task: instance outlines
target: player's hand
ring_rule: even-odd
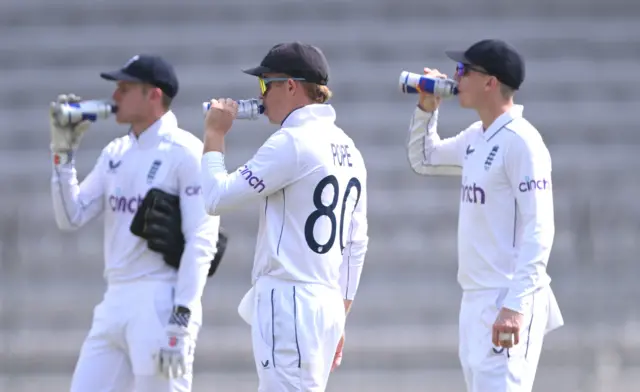
[[[336,351],[332,365],[331,371],[333,371],[341,365],[345,338],[344,332],[339,342]]]
[[[68,103],[80,102],[81,98],[73,94],[64,94],[57,97],[56,101],[50,103],[49,117],[50,121],[51,141],[50,149],[55,153],[68,153],[77,150],[81,139],[84,133],[89,129],[90,121],[81,121],[76,123],[61,125],[57,119],[56,114],[60,105]]]
[[[161,345],[158,352],[154,356],[158,372],[164,377],[169,379],[182,377],[192,372],[192,368],[195,343],[187,327],[188,323],[188,318],[184,318],[174,312],[171,319],[166,328],[166,339]]]
[[[433,94],[426,92],[419,92],[419,98],[418,107],[422,110],[426,112],[434,112],[439,106],[441,101],[441,97],[434,96]],[[431,77],[438,78],[442,78],[446,79],[448,77],[446,75],[441,73],[436,69],[424,68],[424,74]]]
[[[238,111],[238,104],[235,100],[227,98],[223,98],[219,99],[214,99],[210,101],[210,109],[207,111],[205,119],[205,132],[211,132],[222,133],[224,136],[229,131],[236,116]]]
[[[492,329],[492,341],[494,346],[506,348],[510,348],[519,343],[519,335],[523,322],[523,316],[522,314],[507,308],[502,308],[500,311]]]

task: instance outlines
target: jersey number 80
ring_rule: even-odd
[[[321,180],[316,187],[313,194],[313,203],[316,208],[307,219],[305,225],[305,239],[310,249],[314,252],[320,254],[324,254],[330,251],[333,246],[336,239],[338,221],[335,213],[335,209],[338,205],[340,190],[337,178],[333,175],[329,175]],[[361,195],[361,183],[357,178],[353,177],[349,181],[344,191],[340,216],[339,238],[341,253],[345,246],[343,241],[344,219],[347,200],[353,188],[357,189],[357,195],[354,207],[357,205]],[[314,236],[314,227],[318,219],[325,216],[330,220],[331,230],[328,240],[325,244],[319,244]],[[332,186],[334,191],[333,195],[333,199],[329,205],[322,204],[322,194],[327,186]]]

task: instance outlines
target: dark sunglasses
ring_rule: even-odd
[[[290,80],[300,81],[304,81],[304,78],[299,78],[279,77],[265,78],[259,77],[259,81],[261,93],[265,94],[268,89],[269,84],[273,82],[280,82]]]
[[[469,72],[473,71],[487,75],[491,75],[488,72],[480,68],[478,68],[472,65],[463,63],[457,63],[456,68],[456,76],[460,77],[465,76],[469,74]]]

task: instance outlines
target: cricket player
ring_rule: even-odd
[[[297,42],[274,45],[258,67],[243,71],[259,78],[266,116],[272,124],[280,124],[280,129],[273,133],[248,162],[233,173],[227,173],[224,161],[224,137],[231,128],[238,104],[230,99],[212,100],[205,122],[205,153],[202,159],[202,184],[207,212],[218,215],[258,199],[261,203],[257,241],[252,278],[253,287],[242,302],[239,311],[252,328],[252,343],[259,380],[259,392],[324,391],[331,371],[341,362],[345,319],[357,290],[368,242],[367,227],[367,171],[361,154],[350,137],[335,124],[336,114],[332,106],[326,102],[330,97],[327,59],[317,47]]]
[[[210,265],[216,251],[219,217],[206,215],[200,184],[200,163],[203,145],[199,139],[178,127],[176,118],[169,107],[178,90],[178,81],[172,66],[159,56],[141,54],[133,57],[120,70],[101,74],[102,78],[118,83],[112,98],[118,106],[116,122],[131,125],[128,134],[114,140],[104,148],[93,169],[79,185],[73,158],[83,133],[88,129],[88,123],[82,122],[63,128],[51,117],[51,148],[53,155],[52,195],[56,222],[62,230],[76,230],[104,212],[104,245],[106,292],[102,301],[94,310],[92,327],[82,346],[71,384],[71,392],[126,392],[190,391],[192,383],[191,370],[196,339],[202,322],[201,298]],[[178,270],[165,262],[162,254],[150,250],[146,241],[132,234],[130,227],[133,218],[151,187],[179,196],[180,220],[185,243]],[[79,101],[78,96],[60,96],[57,102]]]
[[[457,65],[455,78],[459,85],[458,99],[461,107],[475,110],[481,119],[453,137],[441,139],[437,132],[439,98],[422,92],[410,123],[408,147],[408,158],[414,172],[421,175],[462,175],[458,229],[458,281],[463,290],[459,321],[459,354],[468,392],[531,392],[545,333],[564,324],[550,285],[550,278],[546,270],[554,236],[554,217],[550,154],[538,130],[523,117],[523,107],[513,103],[514,93],[520,88],[525,76],[524,61],[515,49],[500,40],[482,40],[463,52],[446,52]],[[435,77],[447,77],[438,71],[425,68],[425,74]]]

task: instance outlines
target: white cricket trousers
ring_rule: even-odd
[[[166,379],[157,373],[153,356],[166,339],[165,327],[168,322],[173,307],[174,283],[165,281],[136,281],[128,283],[109,285],[101,303],[96,306],[94,310],[92,327],[82,346],[71,384],[71,392],[190,392],[192,383],[192,374],[173,380]],[[201,308],[193,313],[200,316]],[[188,362],[191,367],[193,361],[193,355]]]
[[[316,284],[303,284],[264,276],[259,278],[255,285],[255,308],[252,321],[252,339],[254,356],[259,378],[259,392],[321,392],[325,391],[337,345],[344,331],[345,319],[344,302],[340,291]]]
[[[528,392],[532,390],[545,334],[563,324],[551,288],[547,287],[536,291],[529,299],[524,317],[524,326],[520,332],[519,344],[510,349],[495,347],[492,342],[492,327],[496,319],[507,290],[494,289],[469,291],[463,292],[459,321],[459,355],[468,392]],[[553,319],[550,323],[550,311]]]

